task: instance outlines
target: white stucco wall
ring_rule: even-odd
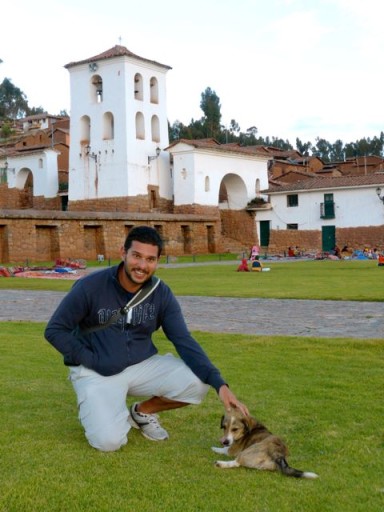
[[[159,159],[154,160],[148,164],[148,156],[156,155],[156,147],[164,148],[168,146],[168,130],[166,109],[166,86],[165,77],[167,68],[128,57],[124,56],[98,61],[98,70],[90,72],[88,63],[69,68],[71,89],[71,133],[69,191],[69,200],[76,200],[107,197],[136,196],[148,193],[148,185],[158,186],[162,197],[172,198],[172,188],[168,155],[163,152]],[[97,161],[85,155],[80,143],[82,137],[80,119],[84,116],[88,116],[91,122],[90,139],[91,152],[97,154]],[[111,112],[114,120],[114,139],[105,140],[103,129],[103,117],[106,112]],[[97,102],[92,91],[94,87],[91,82],[94,75],[99,75],[102,79],[103,96],[101,102]],[[145,128],[145,136],[143,140],[136,138],[136,112],[143,113]],[[135,99],[134,80],[136,73],[140,73],[143,79],[143,100]],[[158,103],[150,103],[150,80],[154,76],[158,83]],[[153,114],[159,118],[159,140],[152,140],[151,121]]]
[[[211,206],[217,206],[221,181],[228,176],[227,185],[228,196],[232,198],[231,208],[236,209],[241,209],[256,196],[256,181],[259,180],[261,189],[266,188],[268,184],[267,166],[268,158],[212,150],[195,148],[188,144],[182,143],[173,146],[170,150],[173,156],[174,188],[174,199],[175,205],[196,204]],[[234,180],[234,176],[243,182],[243,193],[240,186],[239,181]],[[206,177],[209,177],[209,190],[206,190]],[[235,186],[231,189],[231,179]]]
[[[323,226],[330,225],[342,228],[361,226],[373,226],[382,225],[384,220],[384,207],[382,202],[378,200],[375,190],[377,185],[372,185],[363,187],[349,188],[337,188],[327,191],[298,191],[298,207],[287,207],[287,192],[279,194],[271,194],[270,199],[272,210],[258,210],[256,214],[256,221],[270,220],[270,229],[286,229],[287,224],[298,224],[298,230],[319,230]],[[321,219],[320,214],[320,204],[324,202],[324,193],[332,193],[335,206],[335,219]],[[297,192],[288,192],[292,195]]]
[[[29,171],[33,174],[33,195],[48,198],[56,197],[58,192],[58,164],[57,160],[58,152],[54,150],[47,149],[42,151],[30,153],[20,156],[8,157],[8,166],[7,175],[8,187],[22,189],[24,186]],[[43,162],[40,168],[39,161]]]

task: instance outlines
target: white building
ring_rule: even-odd
[[[345,176],[325,178],[311,178],[287,185],[273,186],[263,192],[269,194],[269,205],[265,208],[256,209],[256,222],[261,245],[267,246],[272,241],[279,246],[278,240],[282,237],[281,233],[288,230],[293,240],[298,238],[298,232],[308,232],[321,233],[322,239],[322,250],[327,251],[333,248],[336,243],[342,243],[339,239],[343,233],[348,232],[350,237],[352,229],[363,232],[367,242],[375,245],[384,238],[384,208],[383,201],[378,198],[384,188],[384,172],[375,174],[358,176]],[[378,241],[378,233],[382,235]],[[283,239],[288,239],[286,233]],[[374,234],[370,235],[370,229]],[[374,239],[370,240],[373,235]]]
[[[169,156],[161,150],[157,158],[157,152],[168,145],[168,132],[166,98],[166,83],[165,76],[170,67],[138,56],[121,46],[116,46],[96,56],[66,65],[70,75],[71,107],[71,137],[69,175],[69,201],[103,198],[132,197],[148,194],[148,184],[158,188],[159,196],[172,200],[172,185],[169,167]]]
[[[186,205],[197,205],[208,207],[217,207],[221,209],[240,210],[244,209],[251,200],[260,195],[260,190],[268,186],[268,179],[267,168],[269,157],[259,153],[254,149],[228,144],[220,144],[213,139],[193,140],[184,140],[173,142],[168,149],[173,158],[174,204],[175,208]]]

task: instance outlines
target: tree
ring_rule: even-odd
[[[176,120],[171,126],[168,122],[170,141],[181,139],[200,139],[212,137],[222,144],[229,143],[237,143],[243,146],[260,145],[276,147],[283,150],[294,150],[289,141],[276,137],[265,137],[257,136],[258,130],[256,126],[252,126],[244,132],[240,131],[240,127],[235,119],[231,119],[229,126],[221,125],[221,109],[220,100],[216,93],[208,86],[201,95],[200,106],[204,113],[203,117],[199,120],[192,119],[189,125],[185,125]],[[379,137],[371,139],[364,138],[346,145],[339,139],[332,143],[324,139],[317,137],[314,145],[309,141],[304,143],[296,137],[296,149],[304,156],[317,156],[325,162],[335,161],[341,161],[347,158],[353,158],[357,156],[372,155],[384,156],[384,132],[381,132]]]
[[[11,122],[3,122],[0,129],[0,138],[6,139],[12,135],[13,135],[14,131],[10,123]]]
[[[5,77],[3,81],[0,85],[0,118],[15,119],[23,117],[29,113],[29,109],[27,99],[25,95],[19,88],[12,84],[11,80]]]
[[[204,113],[204,116],[202,120],[202,124],[205,131],[205,137],[211,137],[218,138],[222,132],[221,123],[221,110],[220,99],[213,90],[208,86],[201,95],[200,107]]]
[[[325,162],[329,162],[330,161],[330,157],[332,146],[329,142],[324,139],[317,137],[316,140],[316,145],[312,147],[312,153],[314,156],[318,156],[320,158]]]
[[[344,160],[345,156],[344,146],[343,142],[339,139],[337,140],[336,140],[334,144],[330,147],[329,156],[330,161],[335,162]]]
[[[312,147],[312,143],[308,141],[309,142],[304,143],[298,138],[296,138],[296,149],[304,156],[309,156],[309,151],[310,151]]]
[[[239,124],[234,120],[236,119],[231,119],[230,124],[229,131],[232,133],[236,133],[240,132],[240,128]]]

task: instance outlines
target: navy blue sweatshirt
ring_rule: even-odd
[[[102,375],[109,376],[119,373],[129,366],[139,363],[157,353],[158,351],[152,340],[152,333],[161,327],[167,337],[174,345],[178,354],[194,373],[205,383],[210,385],[217,390],[225,383],[219,371],[211,362],[201,347],[191,335],[187,327],[178,302],[169,287],[162,280],[159,285],[147,299],[132,309],[129,324],[125,316],[120,316],[117,321],[106,328],[87,333],[86,329],[105,324],[114,313],[124,307],[133,296],[120,285],[118,279],[118,265],[91,274],[75,282],[71,290],[64,298],[50,319],[45,330],[45,337],[64,357],[64,363],[69,366],[82,365],[93,370]]]

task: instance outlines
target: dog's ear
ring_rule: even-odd
[[[222,428],[223,430],[224,426],[224,420],[225,418],[224,414],[221,418],[220,428]]]
[[[249,419],[245,417],[241,419],[241,421],[244,426],[244,430],[246,434],[250,433],[251,431],[251,423]]]

